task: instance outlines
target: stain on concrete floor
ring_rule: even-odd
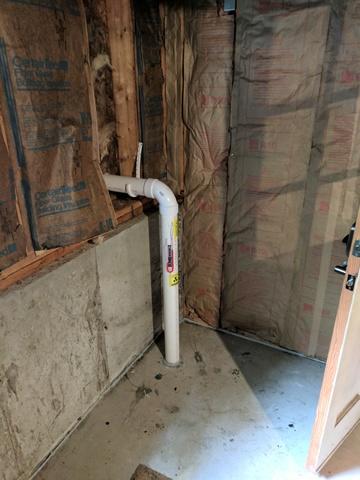
[[[171,478],[182,480],[287,480],[319,478],[305,471],[304,466],[324,365],[309,360],[289,355],[233,336],[221,334],[194,325],[184,324],[181,329],[182,363],[180,368],[171,369],[164,365],[157,344],[153,347],[92,412],[36,478],[36,480],[67,480],[72,477],[78,480],[128,480],[138,464],[145,464]]]

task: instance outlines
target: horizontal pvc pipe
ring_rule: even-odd
[[[179,340],[179,282],[178,259],[178,206],[176,198],[171,189],[164,183],[156,179],[145,179],[104,174],[104,178],[107,189],[114,192],[127,193],[130,197],[143,196],[157,200],[159,204],[161,227],[161,236],[162,278],[163,306],[163,323],[165,334],[165,355],[166,363],[170,366],[176,366],[180,363]]]

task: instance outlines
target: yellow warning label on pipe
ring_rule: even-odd
[[[168,278],[169,282],[169,286],[174,286],[178,284],[180,278],[179,273],[172,273],[174,274],[170,274]]]
[[[175,218],[172,222],[173,235],[175,239],[178,238],[179,227],[178,222],[178,218]]]

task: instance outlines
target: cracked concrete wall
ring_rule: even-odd
[[[157,218],[155,214],[132,221],[99,245],[90,247],[65,263],[20,286],[15,287],[0,296],[0,480],[26,479],[57,444],[68,430],[74,426],[100,397],[108,386],[145,347],[153,338],[154,330],[159,328],[161,290],[160,281]]]

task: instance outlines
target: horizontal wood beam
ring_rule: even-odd
[[[79,251],[90,243],[97,243],[100,237],[106,237],[107,233],[97,237],[68,246],[45,250],[37,252],[33,252],[24,259],[5,269],[0,274],[0,291],[4,291],[11,286],[32,276],[44,268],[53,264],[57,261],[70,254]],[[128,205],[124,206],[116,211],[116,215],[118,226],[140,215],[145,211],[149,211],[155,205],[154,201],[147,199],[133,200]]]

